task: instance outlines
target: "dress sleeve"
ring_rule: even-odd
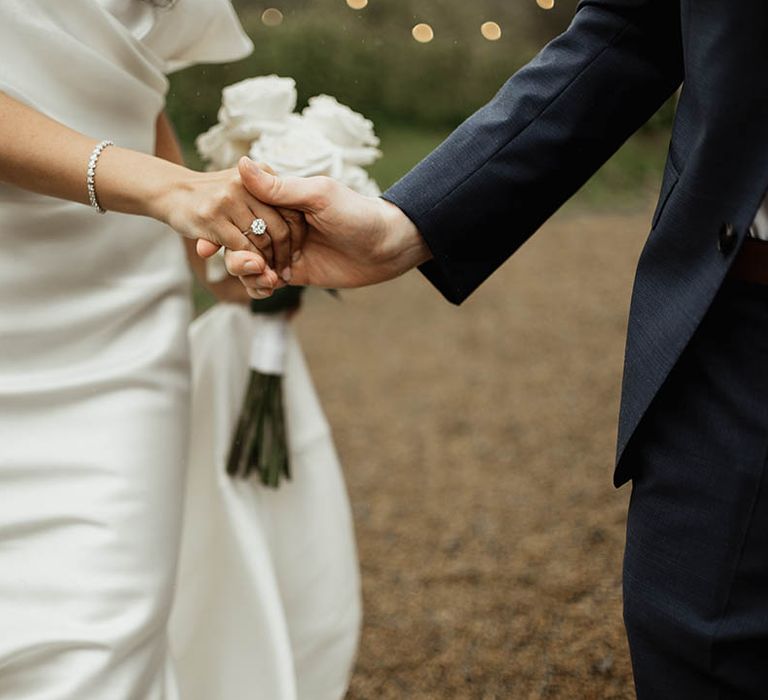
[[[163,62],[167,74],[198,63],[222,63],[243,59],[253,51],[253,44],[245,32],[232,5],[230,0],[177,0],[170,9],[156,9],[155,23],[142,40]]]

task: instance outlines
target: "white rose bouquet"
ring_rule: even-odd
[[[248,79],[225,88],[222,94],[222,105],[218,115],[219,122],[196,139],[197,150],[210,169],[223,169],[234,167],[242,156],[249,155],[255,160],[267,163],[280,175],[308,176],[323,175],[335,178],[356,191],[369,195],[380,195],[380,189],[364,169],[382,156],[372,122],[330,96],[322,95],[310,99],[307,107],[300,113],[296,113],[297,94],[295,80],[272,75]]]
[[[302,113],[296,113],[297,95],[295,80],[271,75],[244,80],[224,89],[217,124],[196,139],[196,147],[209,169],[233,168],[244,154],[267,164],[280,176],[326,176],[334,178],[361,194],[378,197],[381,190],[365,169],[380,157],[379,142],[372,122],[330,96],[322,95],[311,98]],[[227,462],[227,472],[233,476],[247,477],[256,471],[264,485],[277,488],[282,478],[291,478],[286,422],[284,418],[282,379],[289,317],[300,305],[302,288],[288,287],[277,291],[271,299],[251,302],[254,318],[249,382]],[[207,274],[210,281],[223,280],[227,274],[221,255],[208,260]]]

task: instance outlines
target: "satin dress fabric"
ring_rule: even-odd
[[[340,465],[327,423],[295,335],[289,331],[285,358],[284,399],[293,479],[272,491],[255,480],[231,479],[226,473],[226,460],[247,385],[252,338],[262,320],[243,307],[221,303],[196,320],[191,329],[193,380],[193,431],[177,592],[170,625],[170,643],[184,700],[340,700],[345,695],[358,644],[361,616],[360,584],[351,513]]]
[[[190,432],[189,277],[182,244],[174,233],[153,220],[110,213],[102,216],[88,207],[0,185],[0,608],[0,700],[172,700],[181,697],[174,665],[168,642],[167,625],[175,586]],[[153,154],[156,118],[164,106],[168,72],[198,62],[230,61],[246,56],[252,48],[228,0],[179,0],[168,10],[128,0],[4,0],[0,5],[0,90],[86,135]],[[260,693],[258,675],[251,675],[251,685],[207,698],[288,698],[299,694],[288,681],[278,696]],[[224,619],[187,628],[219,640]],[[179,648],[195,646],[177,634]],[[263,648],[252,649],[255,669]],[[243,611],[253,603],[241,600]]]

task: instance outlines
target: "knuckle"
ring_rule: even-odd
[[[243,251],[253,249],[246,237],[241,235],[237,235],[228,229],[222,235],[222,239],[225,243],[225,247],[233,251]]]
[[[284,241],[290,237],[290,228],[284,220],[280,219],[281,220],[277,221],[272,231],[272,236],[273,240],[280,242]]]
[[[244,264],[238,265],[238,275],[241,280],[245,284],[247,283],[248,286],[255,286],[261,274],[257,271],[249,270]]]
[[[236,175],[229,181],[226,187],[226,194],[230,197],[234,198],[238,198],[242,192],[243,188],[239,175]]]
[[[315,188],[314,205],[319,208],[323,208],[327,207],[332,196],[336,185],[335,181],[331,178],[323,176],[318,177],[313,179],[313,184]]]
[[[195,217],[201,225],[207,226],[216,219],[216,211],[210,202],[205,202],[198,205],[195,211]]]
[[[262,253],[268,250],[271,245],[271,241],[270,237],[266,236],[259,236],[254,239],[252,238],[248,238],[252,241],[255,248]]]

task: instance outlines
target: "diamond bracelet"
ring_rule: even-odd
[[[103,151],[108,147],[115,144],[109,140],[104,140],[95,147],[92,152],[88,163],[87,178],[87,186],[90,204],[95,209],[101,214],[106,213],[106,210],[102,208],[96,196],[95,179],[95,173],[98,160]]]

